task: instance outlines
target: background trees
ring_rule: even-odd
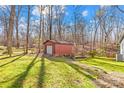
[[[52,6],[47,5],[37,6],[20,6],[16,5],[18,6],[0,6],[0,45],[3,45],[7,47],[8,51],[7,53],[11,56],[12,50],[13,49],[10,47],[23,48],[27,54],[29,49],[34,48],[38,51],[41,52],[42,44],[45,40],[50,39],[67,41],[75,43],[78,50],[76,51],[86,54],[87,51],[94,51],[94,50],[101,55],[107,56],[116,54],[118,47],[118,41],[120,36],[122,35],[124,27],[124,20],[123,16],[124,14],[123,9],[119,6],[99,6],[99,8],[98,9],[93,11],[93,15],[90,15],[90,19],[86,17],[86,12],[85,10],[89,7],[87,6],[86,6],[82,8],[82,6],[58,6],[50,5]],[[73,11],[68,14],[67,9],[67,7],[70,7]],[[85,15],[82,14],[83,11],[85,11]]]

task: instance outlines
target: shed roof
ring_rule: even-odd
[[[48,43],[46,42],[50,42],[58,44],[62,44],[73,45],[73,43],[71,42],[63,41],[51,40],[47,40],[42,44]]]

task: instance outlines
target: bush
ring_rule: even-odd
[[[95,50],[91,50],[91,52],[90,50],[88,54],[92,57],[94,57],[97,53],[97,51]]]
[[[1,54],[8,54],[8,51],[5,51]]]
[[[2,48],[0,48],[0,50],[5,50]]]
[[[98,51],[96,55],[99,56],[106,56],[105,51],[104,49],[99,49],[96,51]]]

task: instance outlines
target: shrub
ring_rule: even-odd
[[[97,53],[97,51],[95,50],[91,50],[91,52],[90,50],[88,54],[92,57],[94,57]]]
[[[0,50],[5,50],[2,48],[0,48]]]
[[[8,54],[8,51],[5,51],[1,54]]]

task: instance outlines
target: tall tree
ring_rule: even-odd
[[[42,32],[42,10],[43,8],[41,4],[40,9],[40,22],[39,33],[38,46],[39,51],[37,52],[40,53],[41,51],[41,44]]]
[[[11,8],[11,10],[9,22],[9,26],[8,39],[8,48],[7,46],[9,56],[13,55],[12,54],[12,37],[14,28],[14,24],[15,10],[15,5],[12,5]]]
[[[28,5],[28,14],[27,27],[26,40],[26,49],[25,53],[27,54],[28,52],[29,40],[29,36],[30,24],[30,13],[31,7],[32,6]]]
[[[18,24],[19,18],[22,6],[19,6],[18,4],[18,8],[16,16],[16,47],[19,48],[19,34],[18,29],[19,31]]]
[[[49,8],[49,38],[51,41],[52,37],[52,7],[54,6],[50,5]]]

